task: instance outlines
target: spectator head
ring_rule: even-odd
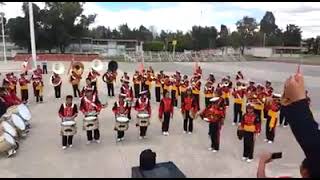
[[[311,177],[309,171],[310,166],[308,160],[305,158],[302,162],[300,166],[300,173],[302,178],[309,178]]]
[[[1,96],[5,95],[6,91],[6,88],[2,87],[0,87],[0,96]]]
[[[67,95],[66,98],[66,103],[68,104],[72,104],[73,96],[71,95]]]

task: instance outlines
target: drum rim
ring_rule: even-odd
[[[16,114],[12,114],[11,117],[11,119],[13,123],[18,129],[22,130],[22,131],[26,129],[26,124],[25,124],[23,119],[18,115]],[[15,117],[21,120],[21,121],[23,125],[23,127],[21,127],[17,126],[13,117]]]
[[[126,117],[118,117],[117,116],[116,121],[121,123],[125,123],[129,121],[129,118]],[[119,118],[121,119],[119,120]],[[122,121],[121,118],[122,119],[123,119]],[[124,122],[124,118],[125,120]]]
[[[23,104],[21,104],[17,106],[18,112],[20,116],[24,119],[28,121],[31,119],[31,113],[27,106]],[[26,113],[28,114],[23,114]],[[24,113],[21,113],[22,112]]]
[[[9,144],[14,145],[15,145],[16,142],[14,138],[10,133],[4,132],[3,135],[4,138]],[[10,142],[9,142],[7,138],[9,137],[10,140],[13,140],[13,144]]]
[[[68,121],[61,122],[61,125],[66,126],[71,126],[76,124],[76,122],[74,121],[70,121],[72,120]],[[71,124],[64,124],[66,123],[73,123]]]
[[[17,136],[17,132],[15,128],[8,122],[7,121],[3,121],[2,123],[1,121],[1,126],[2,126],[5,132],[3,133],[7,133],[13,136],[13,137]],[[12,132],[7,131],[7,128],[6,130],[3,124],[5,123],[6,125],[6,127],[11,127],[12,129],[11,130],[13,131],[13,135]]]
[[[87,121],[92,121],[97,119],[97,117],[95,116],[87,116],[89,117],[84,117],[84,120]]]

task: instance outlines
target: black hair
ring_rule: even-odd
[[[311,159],[311,161],[306,158],[302,161],[301,166],[302,168],[307,170],[310,177],[311,178],[313,178],[320,177],[319,165],[317,161],[316,163],[317,163],[316,165],[314,160],[313,162]]]
[[[73,99],[73,96],[72,95],[68,95],[67,94],[66,99]]]
[[[91,83],[91,79],[90,78],[86,78],[86,82],[88,79]]]
[[[2,92],[6,91],[6,88],[4,87],[0,87],[0,92]]]

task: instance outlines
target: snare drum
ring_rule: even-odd
[[[17,145],[15,140],[14,137],[13,137],[8,133],[4,132],[0,137],[0,153],[3,153],[8,151],[16,147]]]
[[[76,122],[73,120],[67,120],[69,121],[65,121],[61,123],[61,135],[66,136],[71,136],[76,134],[77,133]]]
[[[17,137],[17,132],[15,128],[10,123],[6,121],[2,121],[4,122],[1,122],[0,127],[1,129],[2,127],[3,131],[9,134],[14,137]]]
[[[98,119],[96,116],[88,116],[84,118],[83,125],[83,129],[88,131],[90,130],[94,130],[99,128],[99,124]]]
[[[116,116],[116,120],[115,129],[119,131],[124,131],[128,130],[129,124],[129,119],[126,117],[122,116],[118,116],[117,118]]]
[[[137,114],[138,125],[142,127],[145,127],[149,125],[150,124],[149,119],[150,119],[150,115],[148,113],[142,112]]]

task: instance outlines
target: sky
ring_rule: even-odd
[[[95,27],[99,25],[103,25],[107,27],[114,28],[122,24],[127,23],[130,28],[138,28],[141,24],[148,28],[153,25],[157,31],[164,30],[172,31],[181,30],[185,32],[190,31],[193,25],[210,26],[215,26],[218,30],[223,23],[232,31],[236,30],[236,22],[244,16],[254,17],[259,23],[266,11],[272,11],[276,19],[276,23],[280,28],[285,30],[287,24],[295,24],[301,27],[303,38],[315,37],[320,34],[320,2],[86,2],[84,6],[84,15],[97,14],[95,23],[90,26],[90,28]],[[22,2],[6,2],[5,6],[1,7],[0,11],[4,12],[6,17],[10,18],[22,15]],[[35,2],[41,8],[45,7],[43,2]]]

